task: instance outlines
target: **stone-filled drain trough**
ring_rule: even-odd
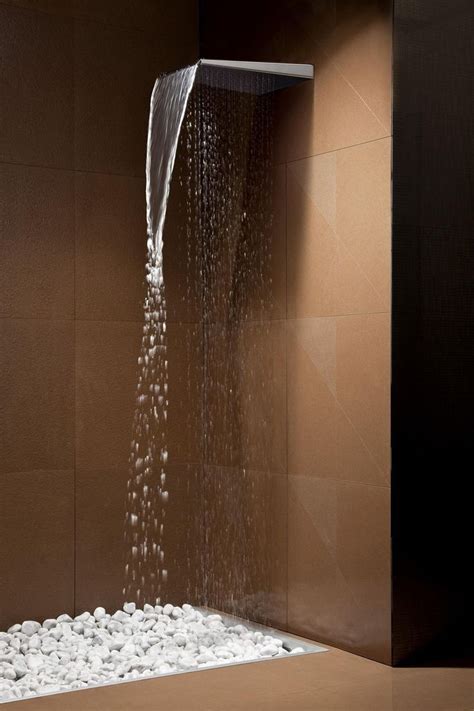
[[[100,606],[93,613],[85,612],[73,618],[66,614],[43,622],[29,621],[14,625],[5,632],[0,632],[0,703],[76,690],[216,667],[289,657],[293,655],[323,652],[328,650],[298,637],[236,617],[185,604],[181,607],[168,604],[162,606],[145,605],[143,609],[137,609],[134,603],[126,603],[122,609],[110,615]]]

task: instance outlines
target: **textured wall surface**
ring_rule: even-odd
[[[241,368],[236,418],[228,433],[220,435],[222,403],[209,401],[216,449],[206,451],[206,481],[213,494],[216,535],[209,550],[218,587],[217,602],[233,591],[219,589],[233,563],[218,534],[228,519],[215,503],[249,492],[246,522],[260,520],[263,527],[245,533],[247,544],[255,546],[250,577],[242,610],[292,630],[386,662],[390,660],[390,515],[389,438],[391,56],[390,2],[287,2],[231,7],[208,0],[201,5],[202,56],[313,62],[316,81],[281,94],[277,102],[274,195],[276,210],[272,241],[270,310],[257,316],[249,310],[235,342]],[[144,156],[149,94],[156,74],[192,62],[197,53],[193,3],[110,3],[25,1],[0,4],[3,95],[0,138],[0,206],[2,279],[0,285],[1,367],[0,390],[0,568],[0,627],[24,618],[121,603],[125,490],[142,320],[141,303],[145,251]],[[196,489],[202,471],[200,303],[187,268],[193,268],[188,244],[172,240],[174,219],[181,209],[172,203],[164,258],[168,297],[171,406],[168,431],[170,499],[166,547],[171,575],[168,596],[178,603],[193,589],[188,523],[200,516]],[[205,334],[214,351],[214,381],[226,386],[226,333],[217,314]]]
[[[391,659],[390,540],[390,356],[391,144],[391,3],[387,1],[342,2],[338,1],[241,3],[235,10],[220,2],[205,0],[201,5],[201,55],[205,57],[314,63],[316,81],[282,92],[278,100],[276,168],[279,212],[284,226],[274,246],[274,269],[282,280],[278,308],[273,313],[272,328],[284,341],[278,387],[286,395],[283,416],[287,437],[279,461],[286,479],[279,526],[287,528],[287,588],[284,612],[280,611],[279,622],[286,620],[288,629],[388,663]],[[268,340],[260,349],[276,353],[275,342]],[[284,566],[284,555],[278,555],[279,566]]]
[[[0,162],[0,431],[0,629],[25,618],[41,619],[65,612],[119,604],[123,582],[123,515],[141,331],[146,232],[144,170],[149,97],[157,74],[195,61],[197,50],[197,13],[194,1],[165,2],[12,0],[0,3],[1,53]],[[189,351],[195,353],[196,315],[187,318],[172,307],[170,314],[170,384],[179,395],[170,414],[170,487],[173,494],[182,488],[180,512],[170,510],[170,530],[177,534],[167,545],[172,559],[180,543],[189,469],[197,456],[190,432],[189,378],[183,383]],[[178,284],[170,296],[171,305],[179,302],[179,266],[167,266]]]
[[[474,13],[471,1],[457,0],[452,3],[396,0],[394,19],[393,284],[393,397],[392,420],[393,463],[393,614],[394,659],[396,663],[436,657],[437,664],[454,656],[460,658],[468,645],[473,659],[472,606],[474,587],[473,567],[465,562],[472,556],[472,498],[469,494],[473,454],[472,407],[474,393],[472,335],[474,316],[473,273],[473,197],[472,193],[473,155],[472,111],[474,92],[472,77]]]

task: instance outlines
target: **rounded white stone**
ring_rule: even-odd
[[[57,620],[55,619],[46,619],[43,623],[43,628],[47,630],[49,630],[57,626]]]
[[[21,632],[25,635],[29,637],[38,632],[41,627],[40,623],[36,621],[29,620],[22,623],[21,628]]]
[[[90,613],[91,612],[86,611],[79,615],[78,615],[74,618],[76,622],[80,622],[83,623],[88,621],[92,617]]]
[[[188,604],[176,607],[169,603],[163,607],[146,605],[142,611],[133,603],[126,603],[123,609],[109,616],[101,606],[92,615],[86,611],[73,619],[67,614],[61,615],[55,620],[45,620],[42,626],[32,620],[13,626],[10,633],[0,633],[0,702],[53,690],[77,689],[122,679],[136,679],[147,676],[182,671],[228,663],[232,661],[252,660],[287,654],[282,641],[272,636],[249,630],[243,624],[227,628],[219,614],[205,616]],[[302,653],[304,649],[296,647],[291,653]]]
[[[290,654],[297,654],[304,653],[305,650],[301,647],[294,647],[290,652]]]

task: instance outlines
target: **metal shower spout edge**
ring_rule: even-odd
[[[202,66],[209,66],[232,70],[254,72],[265,74],[270,74],[293,78],[296,80],[310,80],[314,78],[314,68],[312,64],[301,64],[277,62],[257,62],[229,60],[209,59],[202,58],[197,63]]]

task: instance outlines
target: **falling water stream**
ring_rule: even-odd
[[[274,325],[272,274],[272,126],[273,106],[271,78],[196,65],[157,79],[151,99],[146,170],[147,232],[146,294],[130,461],[125,528],[126,557],[124,597],[139,603],[169,600],[169,575],[186,579],[179,588],[182,601],[204,604],[262,621],[274,618],[270,593],[275,540],[277,536],[271,510],[275,487],[272,476],[285,466],[279,448],[285,433],[275,430],[275,371],[279,348],[278,325]],[[186,244],[186,261],[180,267],[185,275],[184,312],[193,300],[199,301],[199,348],[187,347],[184,375],[188,407],[180,403],[179,418],[183,443],[189,429],[199,441],[199,462],[188,469],[191,506],[186,509],[185,501],[168,500],[174,489],[167,479],[169,411],[176,403],[168,365],[170,354],[167,329],[167,298],[163,268],[164,251],[177,249]],[[176,243],[167,244],[166,216],[171,186],[177,186],[181,198],[180,229],[171,233]],[[175,525],[187,509],[186,531],[176,561],[166,550],[165,526]],[[199,414],[194,416],[196,400],[200,400]],[[180,159],[173,175],[178,148]],[[183,462],[183,450],[176,457]],[[192,381],[200,381],[193,391]]]
[[[166,467],[168,456],[166,437],[166,424],[168,413],[168,366],[166,320],[166,297],[163,270],[163,233],[173,171],[181,126],[197,69],[195,65],[157,79],[151,96],[148,134],[146,168],[147,245],[146,281],[147,289],[144,305],[144,322],[140,355],[138,359],[138,380],[130,457],[130,471],[128,483],[125,531],[127,558],[126,562],[124,596],[137,602],[159,599],[167,576],[163,538],[168,492],[166,486]]]

